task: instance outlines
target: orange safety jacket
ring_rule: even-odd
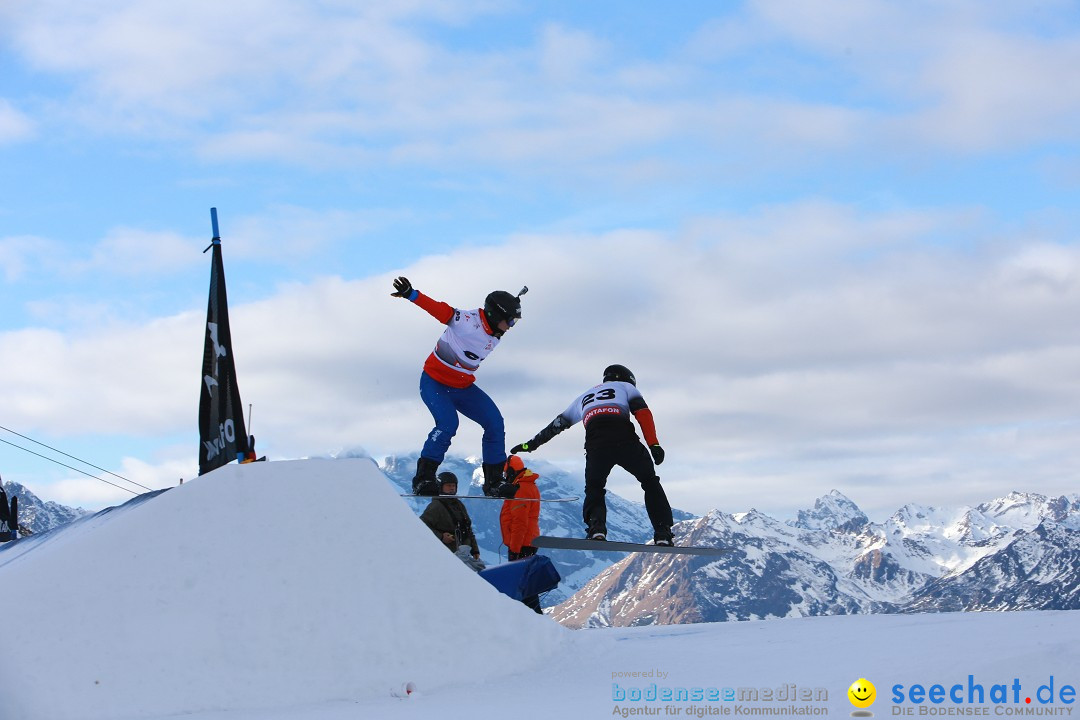
[[[503,544],[512,552],[519,553],[522,547],[530,545],[540,533],[538,523],[541,502],[521,501],[525,499],[539,500],[541,496],[535,482],[540,476],[526,468],[516,479],[519,488],[514,497],[505,501],[500,514],[500,523]]]

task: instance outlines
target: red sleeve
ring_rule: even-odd
[[[651,446],[659,444],[656,433],[653,416],[650,409],[646,407],[635,411],[634,415],[641,427],[646,443]]]
[[[412,301],[430,314],[441,323],[448,324],[454,314],[454,308],[443,302],[437,301],[416,290],[416,297]]]

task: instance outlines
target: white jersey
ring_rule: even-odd
[[[632,413],[647,406],[644,399],[635,386],[627,382],[611,381],[597,385],[577,398],[561,415],[572,425],[580,421],[587,427],[589,422],[597,417],[622,418],[630,422]]]
[[[464,387],[473,382],[474,375],[480,364],[495,348],[500,339],[490,334],[481,317],[479,309],[465,311],[454,309],[446,328],[425,364],[425,371],[435,379],[453,387]]]

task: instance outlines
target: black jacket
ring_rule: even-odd
[[[472,527],[471,520],[463,503],[458,498],[436,497],[429,504],[422,514],[420,518],[442,542],[442,533],[450,533],[454,539],[448,546],[452,552],[456,552],[462,543],[470,546],[473,555],[479,555],[479,548]]]

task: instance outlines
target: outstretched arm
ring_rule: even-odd
[[[443,324],[447,324],[454,315],[454,309],[447,303],[436,301],[420,292],[413,287],[408,279],[402,276],[397,278],[393,282],[395,292],[390,294],[394,297],[399,297],[409,300],[422,308]]]
[[[569,427],[573,424],[565,415],[560,414],[547,426],[543,429],[532,439],[527,442],[517,445],[511,449],[511,454],[516,454],[520,452],[530,452],[535,450]]]

